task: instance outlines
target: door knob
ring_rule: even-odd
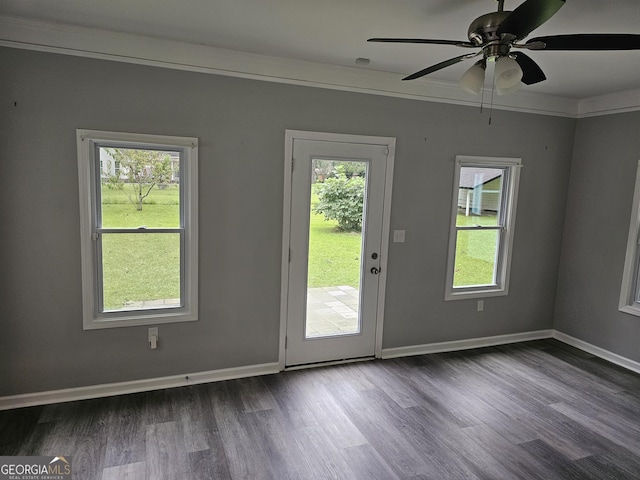
[[[378,268],[374,267],[372,267],[370,271],[371,271],[372,274],[376,275],[381,271]]]

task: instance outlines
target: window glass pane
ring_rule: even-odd
[[[463,287],[483,285],[493,285],[496,283],[495,274],[500,230],[493,229],[489,230],[463,230],[457,231],[453,287]]]
[[[98,152],[100,168],[102,228],[137,228],[144,225],[149,228],[180,227],[180,153],[175,151],[166,151],[99,147]]]
[[[124,310],[135,310],[149,308],[163,308],[180,306],[180,232],[174,233],[102,233],[103,306],[105,311]]]
[[[461,167],[458,194],[458,213],[456,221],[457,226],[489,225],[495,226],[500,224],[500,211],[502,200],[502,188],[505,170],[503,169],[476,167]]]
[[[361,331],[360,310],[360,278],[362,270],[362,229],[366,227],[363,214],[366,203],[366,182],[367,162],[313,159],[312,163],[309,236],[307,295],[307,311],[305,323],[305,338],[355,334]]]

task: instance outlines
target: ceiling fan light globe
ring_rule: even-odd
[[[517,91],[523,86],[523,82],[519,82],[514,85],[508,88],[501,88],[496,85],[496,93],[499,95],[504,95],[513,93]]]
[[[478,62],[469,68],[460,79],[458,83],[458,86],[469,93],[477,95],[481,90],[484,84],[485,74],[485,68]]]
[[[495,72],[495,80],[496,92],[500,95],[513,92],[520,88],[523,72],[517,61],[507,56],[506,56],[500,58],[496,61]]]

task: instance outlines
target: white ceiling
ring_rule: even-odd
[[[367,43],[369,37],[412,37],[466,40],[468,26],[474,18],[498,8],[496,0],[169,0],[1,0],[0,16],[58,23],[168,39],[275,57],[394,73],[399,83],[402,77],[428,66],[470,51],[454,46]],[[640,88],[640,50],[620,52],[527,52],[546,73],[547,81],[522,88],[526,92],[580,99]],[[640,33],[640,0],[568,0],[559,12],[529,36],[575,33]],[[432,74],[427,79],[455,83],[473,61],[467,61]],[[523,0],[505,0],[505,10],[514,10]],[[368,66],[357,66],[354,60],[359,57],[371,59]]]

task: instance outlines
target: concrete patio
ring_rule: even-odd
[[[327,287],[308,288],[307,300],[307,337],[317,337],[344,334],[357,333],[359,329],[358,315],[359,301],[359,290],[349,286],[333,286]]]

